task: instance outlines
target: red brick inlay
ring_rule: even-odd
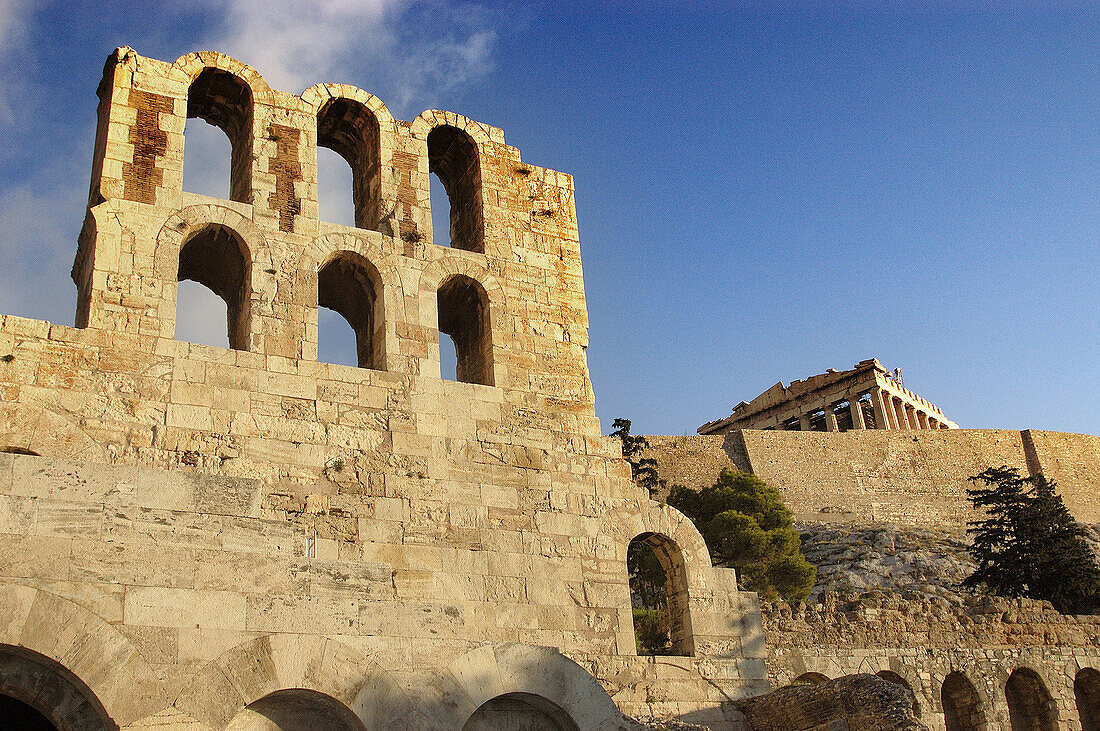
[[[137,120],[130,128],[129,141],[134,147],[133,162],[123,163],[123,198],[131,201],[154,204],[156,188],[163,183],[163,171],[157,165],[157,157],[165,155],[167,148],[167,133],[159,127],[159,113],[173,113],[174,101],[168,97],[140,90],[130,90],[129,105],[137,110]]]

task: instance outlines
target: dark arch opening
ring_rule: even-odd
[[[230,182],[229,196],[231,200],[247,203],[251,203],[251,184],[253,107],[252,91],[243,80],[230,72],[215,68],[205,68],[192,82],[188,90],[187,118],[199,118],[220,129],[227,135],[231,145]]]
[[[920,716],[920,709],[911,685],[899,674],[890,670],[882,670],[877,673],[878,676],[905,689],[909,692],[913,699],[912,703],[915,716]]]
[[[318,303],[320,307],[331,309],[345,319],[355,335],[357,359],[357,365],[364,368],[383,369],[384,339],[383,318],[380,311],[382,303],[380,278],[376,269],[362,256],[349,252],[341,252],[318,271]],[[322,336],[319,331],[319,345]]]
[[[627,553],[629,581],[637,654],[674,655],[691,656],[694,652],[687,585],[687,576],[682,553],[676,543],[666,536],[655,533],[642,533],[630,542]]]
[[[33,731],[104,731],[117,728],[93,692],[72,673],[54,660],[24,648],[0,644],[0,728]]]
[[[179,258],[178,281],[194,281],[204,286],[223,300],[225,304],[229,347],[239,350],[248,350],[250,330],[249,313],[250,288],[249,284],[251,264],[247,247],[239,236],[227,227],[213,224],[205,227],[189,238],[180,250]],[[181,318],[181,312],[177,301],[176,329],[178,333],[181,320],[186,320],[186,313]],[[213,323],[198,323],[200,327],[213,326]]]
[[[498,731],[505,728],[511,731],[579,731],[579,727],[561,707],[545,698],[531,693],[514,692],[501,695],[484,702],[471,716],[462,727],[462,731]]]
[[[440,334],[449,336],[453,340],[456,357],[456,381],[494,386],[492,369],[493,359],[490,318],[487,294],[478,282],[464,275],[455,275],[445,281],[437,293],[438,327]]]
[[[1009,712],[1012,731],[1056,731],[1051,697],[1037,673],[1027,668],[1017,668],[1010,676],[1006,684],[1005,693]]]
[[[481,199],[482,180],[477,145],[465,131],[449,125],[435,127],[428,135],[427,140],[430,173],[436,175],[446,190],[450,208],[450,245],[456,248],[484,253],[484,222]],[[433,232],[433,242],[440,243],[442,239],[438,232]]]
[[[380,224],[381,168],[380,127],[376,116],[360,102],[338,97],[326,103],[318,113],[317,145],[333,150],[347,162],[352,172],[352,199],[354,207],[355,227],[376,230]]]
[[[1093,668],[1083,668],[1077,674],[1074,680],[1074,694],[1082,731],[1100,731],[1100,672]]]
[[[826,675],[816,672],[804,672],[792,680],[791,685],[811,685],[826,682],[830,679]]]
[[[329,731],[364,731],[364,726],[355,714],[343,703],[323,693],[311,690],[297,688],[277,691],[251,703],[235,715],[226,727],[226,731],[314,731],[318,729]]]
[[[946,676],[941,691],[941,699],[947,731],[978,731],[984,728],[985,721],[980,699],[974,687],[962,672],[953,671]]]

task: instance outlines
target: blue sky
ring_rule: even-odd
[[[319,80],[351,83],[379,96],[399,118],[411,119],[424,109],[443,107],[502,128],[527,161],[574,174],[591,325],[589,363],[605,432],[617,415],[633,419],[637,432],[684,434],[772,385],[873,357],[904,372],[906,385],[933,401],[963,427],[1052,429],[1100,434],[1100,298],[1100,4],[752,3],[626,3],[461,3],[333,0],[317,5],[271,0],[205,0],[189,3],[0,2],[0,262],[0,311],[72,324],[76,291],[68,276],[85,202],[95,119],[95,90],[106,55],[119,44],[167,61],[193,50],[215,47],[254,65],[275,87],[297,92]],[[185,172],[196,189],[222,175]],[[342,185],[336,167],[322,185]]]

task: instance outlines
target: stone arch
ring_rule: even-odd
[[[350,164],[353,175],[353,198],[355,205],[355,223],[357,227],[392,234],[397,228],[389,220],[396,205],[391,170],[396,124],[385,105],[375,96],[353,86],[341,84],[317,84],[303,92],[301,98],[306,107],[317,119],[317,145],[327,147],[341,155]],[[356,132],[367,132],[364,137],[357,136]]]
[[[435,173],[446,190],[450,206],[450,246],[484,254],[486,230],[484,211],[484,195],[482,171],[484,151],[490,142],[487,130],[481,125],[454,113],[431,110],[423,113],[412,123],[410,130],[415,138],[423,139],[426,147],[429,173]],[[433,242],[439,242],[441,238],[433,231]]]
[[[297,263],[296,287],[302,288],[302,293],[295,301],[314,302],[307,310],[302,341],[302,358],[317,359],[317,301],[313,300],[319,293],[318,274],[323,267],[340,256],[350,255],[368,263],[378,277],[375,307],[375,338],[374,367],[381,370],[393,370],[389,355],[397,352],[396,330],[391,313],[401,312],[404,294],[400,272],[391,255],[385,252],[378,236],[364,236],[347,233],[331,233],[316,238],[304,249]]]
[[[830,679],[825,674],[818,672],[808,671],[802,673],[794,678],[791,682],[792,685],[812,685],[826,682]]]
[[[527,693],[508,693],[488,700],[477,709],[464,725],[462,731],[496,731],[500,729],[536,729],[548,731],[580,731],[579,727],[565,711],[544,697]]]
[[[453,340],[457,358],[456,381],[494,386],[493,369],[493,337],[488,295],[478,281],[465,275],[455,274],[444,281],[437,292],[437,329],[440,335],[447,335]]]
[[[7,618],[0,626],[0,644],[8,661],[0,664],[0,682],[12,683],[19,674],[24,672],[46,684],[38,687],[77,702],[69,710],[88,721],[98,718],[103,724],[75,728],[115,729],[147,716],[168,704],[156,680],[156,674],[126,637],[114,627],[95,614],[69,600],[42,590],[17,584],[0,585],[0,616]]]
[[[273,692],[249,704],[233,716],[225,731],[309,731],[313,729],[324,729],[328,731],[365,731],[364,725],[347,705],[325,694],[310,690],[293,688]]]
[[[18,454],[31,454],[47,457],[97,462],[107,462],[107,455],[105,449],[69,419],[48,409],[33,405],[17,403],[0,403],[0,451]]]
[[[986,728],[985,713],[982,701],[973,684],[965,674],[959,671],[951,671],[945,678],[941,687],[941,702],[947,731],[982,731]]]
[[[581,667],[554,648],[507,643],[481,646],[454,660],[440,679],[440,697],[430,706],[424,701],[418,702],[415,710],[425,721],[422,725],[432,728],[461,729],[487,702],[503,697],[524,701],[539,710],[550,711],[556,709],[578,729],[612,729],[621,717],[613,701],[596,679]]]
[[[95,695],[86,685],[58,663],[37,653],[9,645],[0,645],[0,698],[4,701],[0,716],[0,726],[7,728],[21,728],[21,722],[45,721],[60,731],[106,731],[118,728]]]
[[[343,316],[354,332],[356,339],[357,365],[363,368],[385,370],[386,340],[384,289],[380,274],[375,266],[365,257],[355,252],[344,250],[333,253],[319,268],[317,274],[317,299],[319,307],[326,307]]]
[[[1074,679],[1073,687],[1076,705],[1082,731],[1100,731],[1100,671],[1092,667],[1084,667],[1079,670]]]
[[[280,634],[262,636],[234,646],[203,666],[176,700],[175,708],[212,728],[225,729],[244,709],[272,696],[274,700],[259,704],[258,708],[276,713],[290,701],[305,699],[317,703],[342,718],[349,718],[334,703],[344,707],[370,727],[370,720],[376,716],[373,710],[377,705],[400,707],[390,697],[398,692],[393,684],[387,682],[380,668],[356,650],[334,640],[313,635]]]
[[[217,52],[200,52],[183,56],[173,64],[173,71],[183,78],[187,91],[187,118],[200,118],[223,131],[229,139],[231,146],[230,200],[245,203],[252,203],[252,169],[255,149],[254,130],[255,109],[258,91],[266,98],[271,91],[257,71],[236,60]]]
[[[497,280],[485,267],[464,257],[447,257],[431,262],[424,270],[420,281],[422,326],[436,332],[445,333],[454,339],[459,358],[458,380],[486,385],[504,386],[506,375],[502,360],[495,353],[500,338],[493,330],[505,322],[504,292]],[[463,373],[463,346],[467,351],[467,371]]]
[[[1012,671],[1004,687],[1005,696],[1009,711],[1009,718],[1013,731],[1056,731],[1056,712],[1054,702],[1041,677],[1035,670],[1025,667],[1019,667]]]
[[[877,671],[876,675],[907,690],[913,697],[913,709],[916,716],[920,717],[921,711],[916,695],[911,683],[899,673],[888,669]]]
[[[662,630],[666,632],[671,645],[668,654],[686,656],[694,655],[694,650],[687,573],[682,552],[676,542],[664,534],[652,532],[643,532],[630,541],[630,546],[638,545],[652,550],[664,572],[664,611],[660,616]],[[634,586],[631,582],[631,594],[634,594]]]
[[[237,246],[246,267],[242,289],[247,290],[236,303],[237,315],[234,323],[234,313],[230,312],[230,346],[236,349],[262,352],[262,330],[259,326],[259,311],[273,296],[274,284],[270,282],[274,271],[270,249],[261,232],[251,221],[229,207],[209,204],[201,204],[188,207],[171,214],[158,233],[154,259],[155,277],[166,287],[160,315],[162,337],[173,338],[175,333],[176,291],[174,284],[179,280],[184,262],[180,260],[184,246],[205,232],[231,239]],[[208,253],[218,251],[221,244],[214,240]],[[205,282],[195,280],[209,287],[225,299],[222,294]],[[227,298],[227,310],[233,308]],[[193,264],[201,269],[201,261]]]

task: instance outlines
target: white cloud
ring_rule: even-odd
[[[414,99],[436,90],[453,88],[489,71],[495,33],[488,25],[488,13],[474,5],[453,6],[439,1],[409,0],[324,0],[314,3],[297,0],[217,0],[217,6],[225,16],[218,32],[203,42],[257,68],[272,87],[296,93],[318,82],[370,83],[381,86],[367,90],[377,94],[390,106],[403,107]]]

